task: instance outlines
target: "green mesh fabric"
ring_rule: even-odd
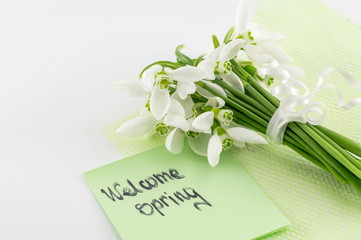
[[[357,240],[361,239],[361,196],[357,195],[350,186],[341,184],[328,173],[322,171],[286,147],[271,144],[266,146],[249,146],[245,149],[239,150],[235,149],[231,150],[248,172],[292,223],[290,229],[272,235],[264,239],[304,239]],[[334,10],[314,0],[262,0],[258,11],[256,21],[264,24],[273,31],[281,32],[287,35],[288,41],[282,43],[283,47],[293,58],[296,64],[304,69],[308,75],[304,79],[310,88],[314,86],[316,80],[323,69],[330,67],[341,67],[351,72],[357,79],[361,79],[361,31],[359,27]],[[318,99],[330,107],[325,125],[361,143],[361,119],[359,109],[346,112],[338,108],[335,103],[336,93],[331,90],[318,94]],[[157,137],[146,137],[134,139],[123,138],[114,134],[114,131],[124,120],[105,126],[104,133],[115,143],[126,156],[150,149],[163,143],[164,139]],[[361,95],[348,86],[340,76],[334,74],[329,78],[329,82],[335,84],[344,92],[348,99]]]

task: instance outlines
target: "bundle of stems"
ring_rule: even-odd
[[[186,137],[194,152],[207,157],[212,167],[218,164],[220,152],[233,146],[244,147],[244,143],[263,144],[268,142],[257,133],[263,134],[287,146],[322,169],[331,173],[343,184],[350,184],[361,194],[361,145],[346,137],[320,125],[312,125],[323,121],[326,112],[312,107],[324,105],[311,101],[312,96],[327,86],[322,84],[317,84],[317,88],[310,92],[303,82],[299,80],[303,75],[303,70],[291,65],[292,59],[275,44],[285,38],[282,34],[272,32],[262,25],[250,22],[251,18],[249,1],[241,0],[237,8],[236,23],[227,33],[221,45],[216,35],[212,37],[214,50],[195,59],[191,58],[180,51],[185,45],[177,46],[175,53],[177,62],[161,61],[150,64],[141,72],[140,77],[143,87],[137,83],[124,81],[117,83],[118,89],[127,91],[133,96],[148,96],[148,100],[139,117],[125,123],[115,131],[124,136],[135,137],[154,132],[167,137],[165,144],[170,152],[177,154],[181,152]],[[270,86],[281,79],[284,92],[289,98],[281,102],[263,85],[266,81],[273,90],[279,85]],[[296,85],[307,88],[307,94],[299,95]],[[320,122],[310,118],[312,113],[321,113]],[[354,105],[361,102],[361,98],[353,100]],[[296,109],[305,106],[301,112]]]
[[[276,138],[284,144],[320,168],[330,173],[343,184],[350,184],[361,194],[361,145],[350,139],[321,125],[313,125],[316,121],[304,118],[295,118],[291,121],[281,107],[290,103],[282,99],[283,106],[274,95],[263,86],[265,82],[272,84],[269,80],[277,79],[280,75],[293,81],[299,77],[295,69],[286,68],[291,61],[287,54],[277,47],[275,43],[283,38],[281,34],[269,32],[265,27],[258,24],[250,24],[249,7],[246,1],[240,1],[237,12],[236,23],[227,33],[221,45],[216,35],[212,37],[214,50],[195,59],[189,57],[181,52],[183,45],[177,47],[175,53],[178,61],[158,61],[147,66],[140,74],[140,78],[145,87],[142,91],[138,84],[122,82],[118,83],[118,89],[130,91],[135,96],[148,96],[148,101],[141,117],[120,127],[116,132],[125,135],[138,136],[155,127],[157,133],[161,135],[167,135],[166,146],[168,150],[176,154],[180,152],[183,146],[184,136],[194,140],[200,136],[207,134],[203,139],[209,139],[207,151],[193,149],[196,153],[207,156],[211,165],[215,166],[219,160],[219,153],[233,145],[234,141],[242,138],[242,133],[252,130],[267,136],[270,131],[277,134]],[[275,120],[287,123],[285,133],[269,123]],[[231,122],[249,129],[245,130],[233,129],[233,135],[225,130]],[[192,108],[198,104],[204,107],[202,111],[186,116],[187,108]],[[219,101],[217,106],[212,106],[210,98],[222,99],[222,105]],[[281,82],[286,88],[291,89],[294,82]],[[325,86],[320,86],[307,96],[311,97],[318,91]],[[290,97],[301,98],[296,89],[297,94],[289,93]],[[245,62],[240,53],[247,54]],[[253,143],[263,143],[257,138]],[[208,96],[201,93],[208,90]],[[300,86],[306,85],[299,81]],[[234,131],[239,132],[236,137]]]
[[[327,128],[320,125],[312,125],[308,123],[292,122],[288,124],[282,143],[296,152],[322,169],[331,173],[343,184],[349,183],[361,194],[361,145],[350,139]],[[226,107],[233,111],[234,115],[234,122],[240,125],[256,131],[265,134],[269,121],[279,106],[281,102],[262,86],[259,82],[260,78],[252,67],[248,66],[242,66],[233,59],[230,61],[232,65],[232,70],[242,81],[245,91],[244,93],[236,89],[226,82],[219,78],[215,79],[214,83],[226,90],[227,97],[223,96],[216,91],[205,84],[198,82],[201,87],[214,95],[223,99],[226,103]],[[195,102],[205,101],[195,95],[191,96]]]

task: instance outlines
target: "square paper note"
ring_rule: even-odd
[[[206,158],[196,155],[187,146],[180,155],[172,155],[163,147],[159,147],[90,171],[85,173],[85,178],[94,194],[123,240],[143,240],[147,239],[168,240],[218,240],[222,239],[231,240],[245,240],[257,238],[285,228],[290,223],[271,201],[267,197],[236,160],[228,154],[222,155],[221,163],[214,168],[209,166]]]

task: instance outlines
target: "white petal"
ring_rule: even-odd
[[[150,68],[143,72],[142,77],[142,79],[141,79],[145,86],[146,86],[147,90],[151,90],[153,87],[155,80],[155,76],[158,72],[162,71],[162,66],[158,65],[154,65],[150,67]]]
[[[262,43],[258,45],[267,53],[276,59],[279,64],[289,63],[293,61],[292,60],[291,57],[286,54],[280,47],[275,44],[271,43]]]
[[[202,96],[208,99],[212,98],[213,96],[214,98],[214,95],[201,87],[197,85],[196,88],[198,93]]]
[[[196,85],[192,82],[178,82],[177,87],[177,92],[180,98],[184,100],[185,99],[186,99],[189,94],[191,94],[195,93],[196,89]]]
[[[119,127],[116,131],[116,133],[122,136],[127,137],[139,137],[144,135],[150,131],[155,125],[157,121],[154,118],[151,114],[145,114],[142,116],[140,116],[129,120]]]
[[[205,71],[206,73],[204,78],[210,80],[214,80],[215,78],[214,70],[216,66],[216,61],[209,59],[205,59],[205,60],[199,63],[197,67]]]
[[[284,65],[281,67],[288,71],[290,76],[296,78],[301,78],[305,76],[305,72],[300,68],[296,66]]]
[[[211,128],[206,129],[204,130],[200,130],[192,126],[194,125],[192,124],[194,120],[194,118],[187,119],[188,123],[189,121],[190,129],[188,130],[195,132],[207,134],[211,134],[212,131]]]
[[[189,145],[196,154],[207,157],[207,149],[209,141],[211,137],[211,135],[209,134],[201,134],[195,139],[188,138],[188,141]]]
[[[208,87],[212,89],[218,93],[221,97],[223,97],[227,98],[227,94],[225,92],[222,87],[218,86],[218,85],[208,81],[203,81],[207,86]]]
[[[183,150],[184,142],[184,135],[183,131],[177,128],[175,128],[169,133],[166,139],[165,145],[166,145],[167,150],[174,154],[178,154]]]
[[[236,15],[235,32],[239,35],[244,33],[247,28],[248,28],[250,20],[250,0],[239,0]]]
[[[215,84],[208,81],[201,81],[204,83],[209,87],[213,89],[215,91],[220,95],[223,97],[227,97],[227,96],[224,90],[219,86]],[[201,87],[198,85],[195,87],[197,88],[197,92],[204,97],[208,99],[214,97],[214,95]]]
[[[164,118],[164,123],[170,126],[171,126],[182,129],[184,131],[188,131],[190,127],[189,123],[185,118],[178,115],[171,114],[167,114]]]
[[[207,59],[212,60],[215,62],[218,60],[220,53],[225,45],[223,42],[221,45],[209,53],[208,57],[207,58]]]
[[[232,138],[238,141],[255,144],[267,144],[267,142],[264,137],[261,136],[257,133],[251,130],[245,128],[239,127],[233,127],[235,128],[230,128],[226,129],[227,132],[231,137]]]
[[[295,85],[290,82],[287,82],[287,84],[282,84],[277,81],[275,81],[272,85],[270,91],[271,93],[279,99],[282,100],[288,96],[294,95],[292,96],[298,96],[298,88],[294,87]]]
[[[196,82],[202,80],[206,75],[205,71],[196,67],[190,66],[184,66],[186,67],[181,67],[179,68],[168,72],[168,75],[170,75],[172,79],[177,80],[175,81],[190,82]]]
[[[140,117],[152,116],[154,118],[152,114],[148,109],[144,107],[144,108],[141,109],[139,114],[139,118]]]
[[[206,106],[212,106],[214,108],[221,108],[225,105],[225,101],[222,99],[218,97],[213,97],[209,99],[205,105]]]
[[[251,28],[252,35],[257,43],[262,42],[277,42],[281,41],[286,40],[286,36],[280,33],[273,32],[269,31],[266,27],[260,24],[253,24],[253,26]]]
[[[170,106],[168,112],[168,114],[172,114],[180,116],[184,118],[185,116],[185,111],[181,103],[174,97],[177,95],[173,95],[170,101]]]
[[[252,45],[249,44],[244,46],[244,49],[250,59],[258,63],[265,64],[269,64],[275,61],[275,59],[271,56],[263,51],[260,47],[253,45]]]
[[[243,142],[238,141],[234,141],[233,145],[239,148],[245,148],[246,144]]]
[[[224,46],[219,56],[218,61],[225,61],[230,60],[236,57],[242,46],[243,46],[245,42],[246,41],[241,39],[237,39],[235,40],[234,40]]]
[[[207,149],[207,154],[208,160],[211,166],[213,167],[217,165],[219,163],[220,155],[222,151],[222,144],[220,138],[217,134],[214,134],[210,139]]]
[[[288,71],[282,68],[275,68],[265,67],[263,68],[259,68],[258,70],[258,74],[263,77],[267,75],[270,76],[283,79],[286,78],[288,78],[287,79],[291,77]]]
[[[190,128],[191,131],[207,134],[211,134],[212,132],[211,128],[205,129],[206,130],[201,130],[197,129],[192,126]]]
[[[150,98],[150,108],[152,113],[154,117],[158,120],[162,119],[167,112],[169,108],[170,102],[170,97],[169,93],[167,89],[161,90],[158,86],[154,87],[154,88]]]
[[[141,85],[134,81],[120,81],[114,84],[114,85],[116,89],[122,91],[126,91],[130,96],[135,97],[140,97],[145,96],[148,94]]]
[[[182,105],[185,111],[185,117],[187,118],[191,118],[189,117],[193,116],[193,109],[194,103],[191,97],[187,97],[186,99],[180,102]]]
[[[178,94],[174,94],[173,93],[172,98],[178,101],[181,105],[184,110],[185,114],[184,116],[188,119],[188,118],[192,117],[193,113],[193,109],[194,103],[191,97],[189,96],[185,99],[184,100],[179,98]],[[171,110],[167,111],[170,112],[170,111]]]
[[[209,111],[201,114],[194,119],[192,123],[192,127],[198,130],[199,131],[204,131],[210,129],[213,124],[214,118],[214,113],[211,111]]]
[[[223,74],[219,76],[226,82],[242,93],[244,93],[244,88],[242,83],[238,76],[233,72],[228,73],[230,74]]]

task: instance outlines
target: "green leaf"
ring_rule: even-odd
[[[214,48],[218,48],[220,45],[219,41],[216,35],[212,35],[212,40]]]
[[[173,69],[173,70],[178,68],[184,66],[184,64],[178,63],[167,61],[158,61],[153,63],[152,63],[148,65],[143,69],[139,75],[139,78],[142,78],[143,73],[148,69],[151,67],[155,65],[160,65],[164,68],[165,67],[169,67],[167,68]]]
[[[204,60],[204,56],[207,54],[205,53],[201,55],[194,60],[194,66],[198,66],[199,63]]]
[[[184,54],[179,51],[185,47],[185,45],[179,45],[176,49],[175,53],[178,61],[186,65],[190,65],[192,66],[194,65],[194,61],[191,58]]]
[[[224,41],[222,42],[227,43],[230,41],[233,34],[235,30],[235,28],[233,25],[229,30],[225,36]]]
[[[257,70],[254,66],[250,65],[247,65],[243,67],[251,76],[255,76],[257,74]]]

